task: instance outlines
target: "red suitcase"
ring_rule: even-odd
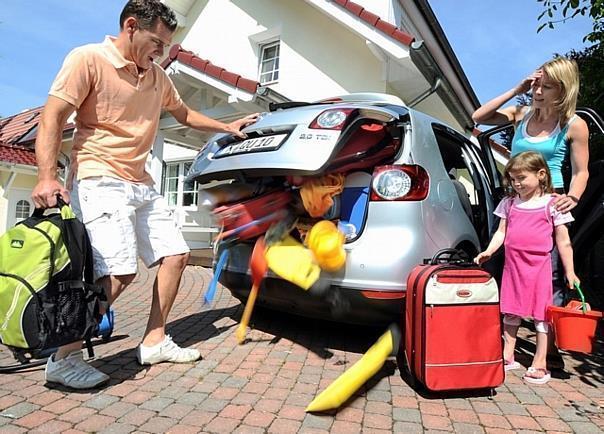
[[[410,373],[428,389],[434,391],[493,388],[502,384],[505,379],[503,361],[498,288],[494,278],[487,272],[467,260],[453,259],[458,251],[447,249],[439,252],[426,264],[415,267],[409,275],[407,282],[405,337],[405,357]]]
[[[292,197],[290,191],[273,191],[251,199],[241,202],[232,204],[224,205],[214,209],[213,214],[219,224],[223,226],[223,231],[216,239],[237,238],[243,240],[257,237],[265,233],[272,224],[285,218],[287,214],[287,206],[292,202]]]

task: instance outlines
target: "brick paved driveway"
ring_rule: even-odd
[[[346,404],[337,412],[324,415],[305,414],[304,408],[317,394],[356,361],[383,331],[362,329],[291,318],[262,311],[255,312],[248,342],[239,347],[233,334],[243,308],[225,289],[214,306],[202,307],[200,299],[211,275],[208,269],[189,265],[185,273],[168,329],[178,343],[199,348],[205,359],[190,365],[160,364],[147,369],[137,365],[133,349],[141,337],[150,303],[150,288],[155,274],[143,270],[133,287],[116,302],[116,329],[112,342],[94,347],[98,359],[92,363],[111,376],[111,382],[103,390],[72,393],[60,388],[46,388],[41,368],[9,374],[0,374],[0,432],[112,432],[321,433],[458,432],[462,433],[501,432],[570,432],[587,433],[604,432],[604,379],[602,350],[586,359],[565,355],[568,374],[560,373],[546,386],[526,386],[518,373],[511,374],[493,399],[479,396],[429,396],[417,393],[402,379],[395,360],[388,360],[382,370]],[[0,364],[11,363],[12,357],[3,347],[0,351]],[[524,340],[520,348],[528,352],[534,347]],[[521,363],[530,362],[529,356],[519,356]]]

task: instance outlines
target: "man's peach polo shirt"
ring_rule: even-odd
[[[113,44],[115,38],[107,36],[103,43],[86,45],[75,49],[67,56],[62,67],[54,81],[49,94],[76,106],[75,129],[71,159],[72,171],[76,173],[77,179],[99,176],[109,176],[132,182],[152,184],[151,176],[145,171],[145,163],[157,132],[161,110],[173,111],[184,104],[173,84],[162,68],[154,63],[149,70],[139,74],[134,63],[125,59]]]

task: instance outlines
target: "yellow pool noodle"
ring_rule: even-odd
[[[306,408],[305,412],[319,412],[334,409],[339,407],[357,390],[370,378],[376,374],[381,368],[387,358],[391,355],[395,355],[398,350],[401,332],[397,325],[392,324],[389,328],[365,354],[352,366],[342,374],[312,401]]]

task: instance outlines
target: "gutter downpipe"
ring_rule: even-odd
[[[437,91],[437,90],[442,84],[442,80],[439,78],[437,78],[434,84],[428,89],[423,92],[410,102],[409,101],[408,107],[411,108],[415,106],[424,100],[432,94]]]
[[[446,102],[453,115],[464,128],[468,131],[473,131],[474,123],[469,115],[465,112],[464,108],[458,99],[455,93],[434,59],[426,47],[423,41],[414,41],[410,47],[410,56],[412,61],[441,98]]]

